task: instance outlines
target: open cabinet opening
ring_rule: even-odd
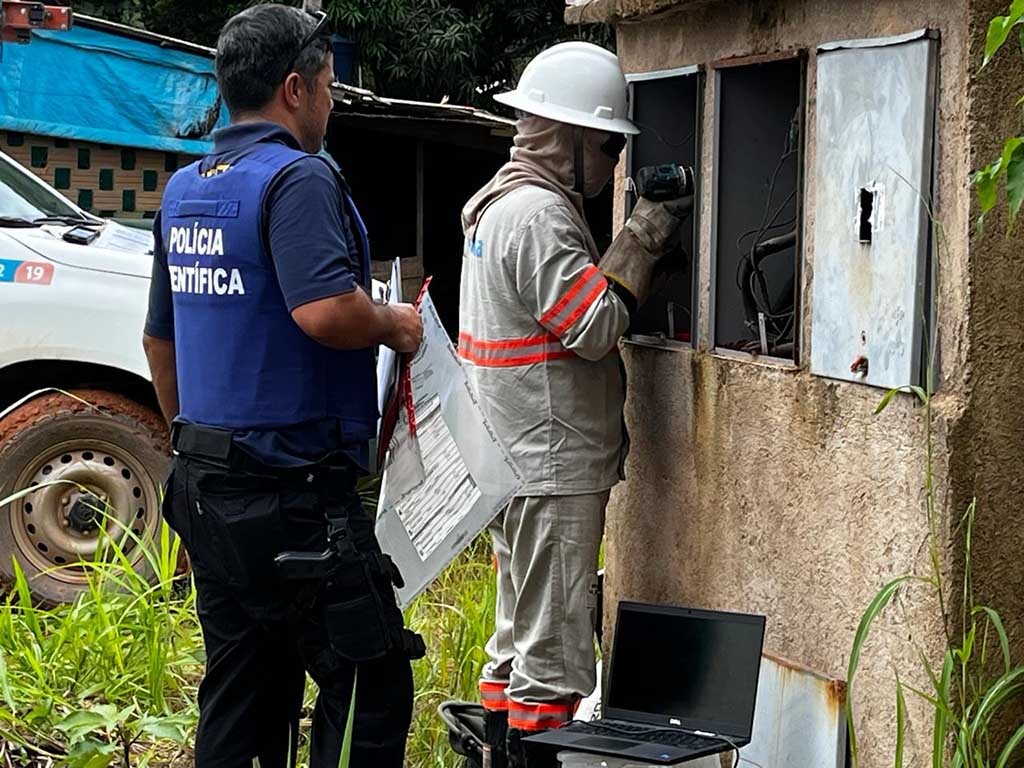
[[[726,67],[717,70],[715,237],[714,242],[714,348],[797,361],[799,337],[799,272],[804,132],[804,59],[789,59]]]
[[[630,76],[632,117],[643,133],[630,139],[627,154],[627,174],[635,180],[638,169],[648,166],[673,163],[694,168],[696,185],[699,190],[699,170],[701,73],[695,68]],[[639,307],[627,335],[634,341],[661,344],[668,342],[689,344],[693,342],[696,328],[694,306],[697,242],[696,209],[683,224],[680,249],[665,258],[659,266],[662,272],[655,280],[656,289],[644,305]],[[630,213],[637,199],[631,183],[626,185],[626,215]]]

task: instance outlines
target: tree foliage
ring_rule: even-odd
[[[612,47],[611,28],[599,26],[569,27],[564,24],[565,0],[325,0],[324,5],[336,30],[356,42],[357,63],[361,66],[364,86],[391,97],[438,101],[445,98],[458,103],[494,107],[489,94],[512,85],[524,65],[534,54],[556,42],[581,38]],[[75,10],[207,45],[214,45],[221,25],[234,13],[252,3],[244,2],[211,3],[205,0],[74,0]]]
[[[356,41],[364,73],[369,72],[373,88],[389,96],[438,100],[445,97],[460,103],[490,105],[489,95],[497,89],[508,88],[530,57],[555,42],[582,38],[610,46],[611,34],[607,28],[566,27],[563,21],[565,0],[334,0],[327,5],[338,29]]]
[[[1024,203],[1024,135],[1007,137],[1001,155],[987,166],[976,173],[973,178],[977,191],[981,212],[979,224],[983,222],[985,215],[997,205],[1000,185],[1004,186],[1009,210],[1011,229]],[[1015,36],[1019,41],[1019,50],[1012,53],[1024,55],[1024,0],[1013,0],[1006,15],[997,16],[991,22],[987,34],[983,69]],[[1015,103],[1018,108],[1024,105],[1024,95]]]

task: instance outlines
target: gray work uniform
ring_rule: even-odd
[[[510,709],[510,726],[532,729],[566,720],[576,702],[595,687],[594,622],[597,594],[597,561],[609,489],[619,481],[623,448],[622,411],[624,392],[616,343],[629,323],[628,311],[596,265],[585,235],[564,196],[530,185],[514,188],[490,204],[466,233],[461,286],[459,353],[488,417],[522,470],[527,484],[521,494],[492,524],[499,587],[496,631],[487,646],[490,657],[481,686],[485,707]]]

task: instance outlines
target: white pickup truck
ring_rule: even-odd
[[[38,491],[0,507],[0,595],[13,576],[12,556],[27,574],[34,598],[47,605],[71,600],[86,587],[85,571],[74,564],[94,559],[101,538],[96,508],[112,510],[102,522],[109,537],[117,539],[136,567],[144,570],[148,561],[135,540],[152,541],[160,526],[160,490],[168,459],[167,429],[159,412],[141,342],[148,301],[153,241],[151,233],[90,215],[0,151],[0,500],[38,483]],[[384,296],[386,284],[373,280],[373,296]]]
[[[91,216],[4,154],[0,152],[0,499],[39,483],[40,490],[0,508],[0,585],[11,580],[13,555],[29,578],[34,597],[47,604],[72,599],[85,585],[84,572],[73,564],[93,558],[99,542],[99,524],[119,540],[136,563],[142,564],[142,553],[126,530],[148,540],[158,528],[160,489],[167,461],[166,429],[158,412],[141,344],[152,259],[152,233]],[[118,519],[98,520],[94,509],[106,505]],[[61,478],[74,483],[45,484]]]

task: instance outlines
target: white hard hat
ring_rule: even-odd
[[[628,93],[626,81],[616,55],[598,46],[583,42],[568,42],[556,45],[538,54],[526,67],[515,90],[495,95],[496,101],[524,112],[564,123],[621,134],[639,134],[639,130],[628,117]]]

